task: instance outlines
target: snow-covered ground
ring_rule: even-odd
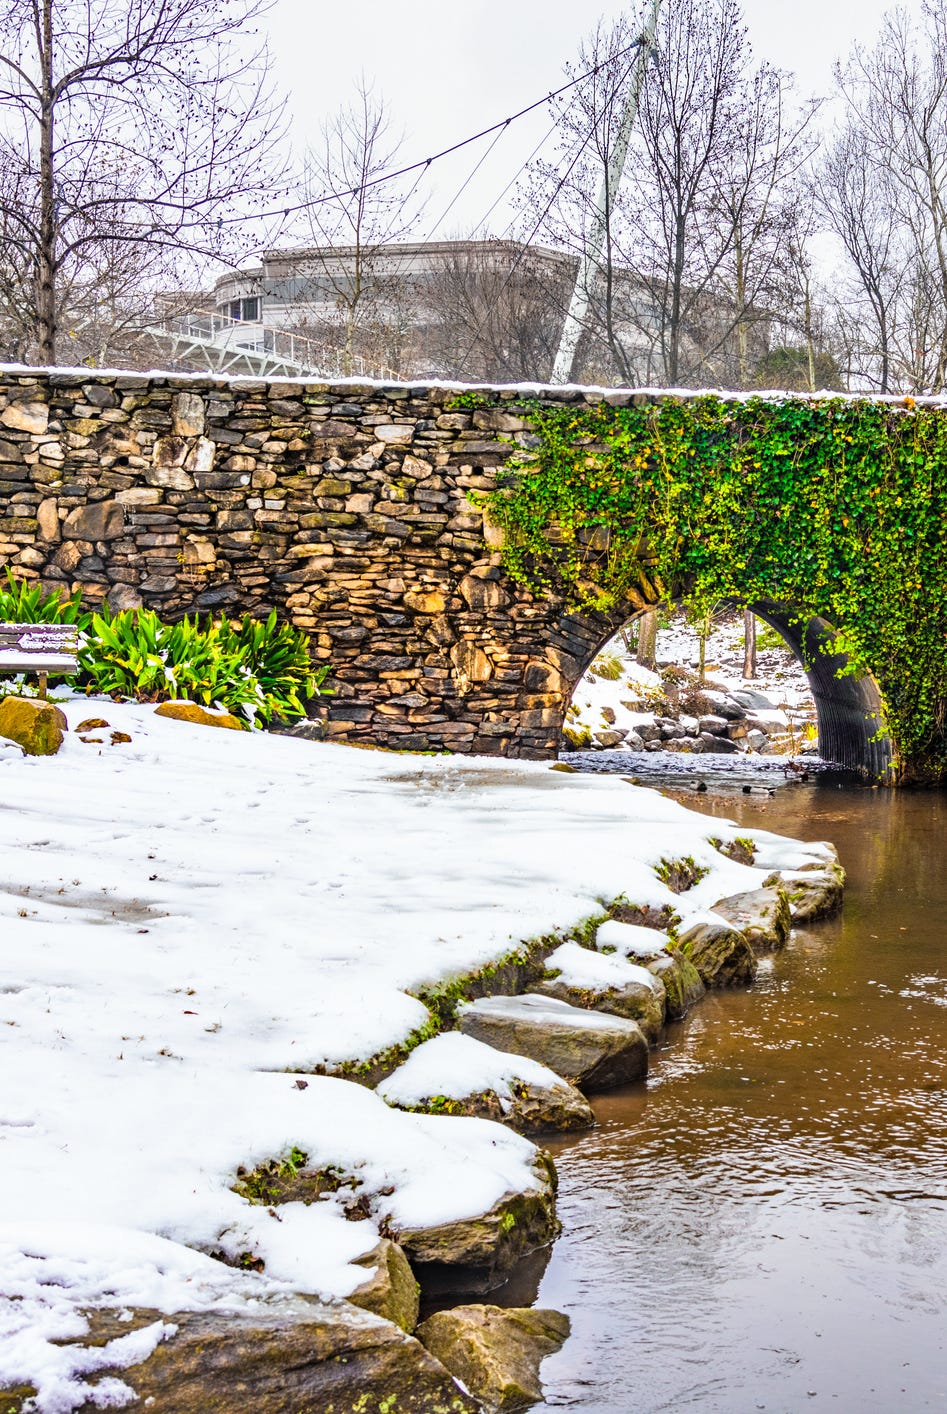
[[[87,1387],[82,1375],[106,1363],[132,1363],[168,1333],[160,1322],[103,1353],[77,1346],[88,1307],[148,1307],[164,1313],[257,1300],[286,1290],[345,1296],[367,1278],[351,1261],[374,1247],[382,1220],[407,1227],[475,1215],[530,1179],[533,1145],[490,1121],[402,1113],[353,1081],[315,1076],[313,1070],[366,1059],[430,1026],[430,1014],[410,989],[480,967],[529,937],[570,928],[618,896],[688,914],[757,884],[766,872],[823,857],[824,851],[763,835],[753,870],[722,856],[707,840],[740,832],[620,780],[555,773],[546,764],[400,756],[159,719],[151,708],[82,699],[64,704],[71,726],[101,716],[109,727],[68,736],[55,758],[26,758],[11,744],[0,746],[0,842],[0,1388],[33,1382],[43,1414],[62,1414],[88,1398],[118,1407],[128,1398],[116,1382]],[[231,1191],[238,1167],[287,1156],[295,1146],[314,1164],[356,1174],[373,1203],[370,1219],[346,1222],[341,1200],[283,1206],[278,1219]],[[684,854],[710,871],[681,899],[658,879],[653,866]],[[206,1254],[259,1255],[266,1274],[236,1271]],[[112,728],[132,738],[111,746]]]

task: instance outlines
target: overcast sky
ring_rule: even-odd
[[[630,6],[610,0],[455,0],[351,0],[329,5],[313,0],[279,0],[266,21],[278,82],[290,96],[294,135],[301,148],[325,119],[348,101],[361,72],[388,101],[396,129],[404,131],[403,159],[417,160],[512,114],[562,82],[563,67],[600,15],[616,17]],[[884,0],[745,0],[744,7],[754,54],[796,74],[801,95],[828,91],[834,62],[857,40],[871,43],[882,15],[892,7]],[[545,109],[537,116],[512,125],[440,228],[433,226],[483,151],[481,147],[433,167],[426,183],[429,198],[422,237],[455,235],[473,230],[550,125]],[[512,210],[504,203],[490,220],[491,234],[502,234]],[[919,11],[920,0],[904,0],[908,9]]]

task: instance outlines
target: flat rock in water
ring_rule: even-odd
[[[459,1388],[452,1376],[419,1342],[388,1321],[345,1302],[323,1303],[313,1299],[290,1297],[280,1301],[260,1302],[256,1308],[162,1316],[156,1312],[135,1312],[131,1322],[103,1312],[90,1317],[92,1332],[82,1343],[101,1345],[160,1319],[177,1328],[177,1333],[157,1347],[145,1361],[126,1369],[102,1368],[102,1374],[119,1378],[136,1393],[135,1408],[152,1409],[157,1414],[347,1414],[389,1408],[403,1414],[475,1414],[479,1406]],[[88,1401],[80,1407],[83,1414],[94,1407]]]
[[[743,934],[756,953],[775,950],[784,946],[790,932],[790,906],[785,890],[780,886],[770,886],[724,898],[715,904],[712,911],[718,914]]]
[[[663,984],[648,969],[617,955],[608,955],[582,947],[575,943],[565,943],[547,958],[546,965],[550,975],[535,985],[534,991],[581,1008],[589,1008],[636,1021],[652,1046],[658,1040],[666,1019],[666,998]]]
[[[539,1369],[543,1358],[561,1348],[571,1329],[568,1318],[557,1311],[529,1308],[503,1308],[487,1305],[468,1305],[437,1313],[425,1320],[417,1334],[425,1347],[489,1409],[508,1414],[525,1409],[542,1397]]]
[[[488,1291],[501,1283],[524,1256],[552,1242],[561,1230],[554,1207],[557,1182],[554,1164],[548,1154],[538,1150],[533,1167],[535,1185],[528,1189],[507,1194],[483,1214],[454,1221],[395,1231],[396,1239],[409,1258],[423,1289],[433,1294]]]
[[[525,1135],[565,1131],[592,1126],[595,1120],[590,1105],[578,1089],[546,1066],[522,1056],[509,1054],[455,1031],[443,1033],[417,1047],[403,1064],[376,1087],[376,1092],[389,1104],[409,1111],[482,1117],[498,1121]]]
[[[457,1009],[461,1032],[502,1050],[526,1056],[548,1066],[585,1092],[607,1089],[644,1078],[648,1067],[648,1043],[637,1022],[595,1011],[585,1011],[549,997],[529,994],[517,997],[502,996],[483,998]]]
[[[680,954],[693,965],[705,987],[709,988],[749,984],[756,976],[757,962],[755,953],[743,933],[721,917],[706,913],[685,925],[679,933],[678,944]]]
[[[599,926],[596,935],[596,948],[607,953],[614,951],[629,959],[641,963],[665,987],[666,1019],[672,1021],[682,1019],[694,1004],[705,995],[706,989],[693,963],[675,948],[666,931],[610,919]]]
[[[805,924],[837,913],[843,905],[845,873],[841,866],[835,863],[827,865],[824,869],[816,867],[796,871],[782,870],[778,876],[779,882],[787,893],[792,922],[796,924]]]

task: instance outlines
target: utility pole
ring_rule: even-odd
[[[591,301],[592,286],[598,273],[615,197],[622,177],[633,127],[637,116],[647,63],[654,50],[655,38],[662,0],[652,0],[651,17],[639,43],[622,118],[615,143],[609,157],[584,253],[580,259],[578,272],[551,377],[552,383],[561,384],[569,381],[578,344]]]

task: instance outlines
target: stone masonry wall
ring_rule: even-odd
[[[311,634],[316,658],[332,664],[334,695],[320,701],[329,736],[394,747],[542,757],[556,753],[564,709],[581,671],[617,623],[566,613],[560,601],[532,597],[505,577],[494,533],[467,492],[490,488],[514,441],[527,444],[532,435],[510,404],[515,393],[490,391],[490,410],[472,411],[457,407],[458,389],[7,369],[0,371],[0,555],[16,576],[82,592],[92,606],[104,599],[115,609],[147,605],[168,618],[199,610],[263,616],[272,608]],[[550,389],[556,401],[602,396]]]

